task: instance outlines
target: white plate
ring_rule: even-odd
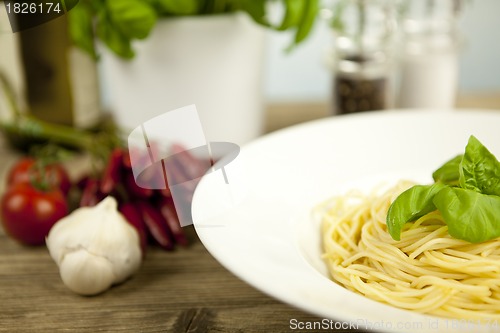
[[[500,112],[475,110],[451,111],[405,111],[401,110],[348,115],[317,121],[279,131],[261,138],[243,147],[239,156],[225,167],[230,184],[226,185],[220,172],[209,174],[202,179],[195,194],[193,204],[193,217],[198,235],[205,246],[220,263],[243,280],[264,292],[280,300],[321,317],[338,320],[345,326],[349,323],[360,329],[371,329],[387,332],[449,332],[454,331],[469,332],[492,331],[497,322],[485,327],[456,320],[438,318],[400,309],[374,301],[347,290],[331,281],[321,258],[319,226],[311,217],[311,209],[320,202],[335,194],[341,194],[353,188],[369,191],[382,181],[395,182],[402,178],[431,183],[431,173],[445,161],[463,152],[469,136],[473,134],[496,155],[500,157]]]

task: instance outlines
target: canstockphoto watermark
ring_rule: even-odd
[[[296,319],[290,319],[289,326],[291,330],[351,330],[357,330],[358,328],[357,323],[343,322],[331,320],[326,318],[318,321],[300,321]]]
[[[224,167],[237,157],[241,148],[236,144],[229,142],[208,142],[205,136],[202,124],[195,105],[189,105],[184,107],[166,112],[144,122],[131,131],[128,137],[128,148],[134,179],[137,186],[144,189],[158,189],[169,193],[173,200],[181,227],[193,224],[191,204],[195,190],[202,177],[212,172],[221,171],[220,181],[229,184],[229,178]]]
[[[451,330],[455,332],[475,332],[481,328],[485,328],[492,332],[500,332],[500,325],[498,320],[488,320],[484,321],[460,319],[438,319],[437,318],[424,321],[392,321],[378,320],[358,319],[352,322],[335,321],[330,319],[322,319],[314,321],[301,321],[297,319],[290,319],[289,326],[290,330],[305,331],[313,331],[326,330],[324,331],[338,330],[351,331],[360,330],[399,331],[428,331],[426,332],[445,330]]]
[[[289,328],[292,330],[316,330],[314,331],[323,330],[327,331],[336,330],[352,331],[359,330],[422,330],[430,328],[429,326],[422,322],[402,321],[395,322],[382,320],[372,321],[365,319],[358,319],[352,322],[337,321],[325,318],[317,321],[301,321],[297,319],[290,319],[289,324]]]

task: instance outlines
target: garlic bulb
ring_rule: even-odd
[[[137,232],[117,210],[117,201],[112,197],[107,197],[94,207],[81,207],[55,224],[50,231],[46,241],[47,246],[51,256],[59,267],[62,280],[67,287],[78,294],[87,295],[92,295],[100,293],[108,289],[112,285],[123,281],[135,272],[139,268],[142,258],[139,236]]]

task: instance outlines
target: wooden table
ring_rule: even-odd
[[[290,102],[288,103],[273,103],[268,105],[266,116],[266,131],[268,132],[307,121],[323,118],[331,115],[331,106],[324,102],[294,103]],[[464,93],[458,94],[456,101],[456,107],[461,108],[478,109],[476,108],[500,110],[500,91],[492,91],[488,92]]]
[[[187,248],[179,248],[170,253],[157,248],[149,251],[141,269],[129,280],[100,295],[92,297],[78,296],[67,289],[61,281],[56,264],[52,260],[46,247],[26,247],[18,244],[6,236],[0,226],[0,332],[34,332],[38,333],[69,332],[190,332],[290,332],[289,321],[294,318],[301,321],[320,320],[265,295],[234,276],[217,262],[207,251],[198,239],[193,227],[187,227],[191,245]],[[0,140],[0,180],[0,193],[3,193],[5,172],[19,155],[8,149]]]
[[[56,265],[50,257],[45,247],[28,248],[18,245],[2,234],[0,240],[0,332],[140,332],[289,332],[289,319],[311,320],[315,318],[266,296],[238,279],[219,265],[198,240],[193,239],[191,247],[169,253],[159,250],[150,250],[142,267],[131,279],[99,296],[82,297],[72,293],[61,282]]]
[[[193,229],[187,227],[191,245],[187,248],[180,248],[172,252],[167,252],[157,249],[150,250],[141,268],[129,281],[115,287],[101,295],[93,297],[82,297],[74,294],[62,284],[57,268],[45,247],[30,248],[19,245],[4,235],[0,227],[0,332],[165,332],[232,332],[291,332],[290,319],[306,322],[322,320],[291,307],[265,295],[237,278],[220,265],[206,250],[198,239]],[[274,106],[270,108],[268,126],[269,131],[300,121],[326,116],[327,108],[325,104],[308,104],[294,107]],[[0,143],[0,178],[3,183],[5,171],[18,155]],[[493,104],[487,106],[500,108],[500,99],[495,99]],[[287,110],[292,113],[285,116]]]

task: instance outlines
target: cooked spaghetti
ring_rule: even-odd
[[[332,198],[318,208],[322,215],[322,236],[325,262],[333,279],[348,289],[359,293],[372,299],[405,309],[439,316],[464,319],[487,320],[500,319],[500,238],[476,244],[453,238],[448,233],[447,227],[438,211],[430,213],[411,223],[407,223],[403,228],[400,241],[394,241],[386,230],[386,215],[391,202],[404,190],[413,184],[404,181],[382,194],[363,195],[359,193],[350,193],[345,196]]]

